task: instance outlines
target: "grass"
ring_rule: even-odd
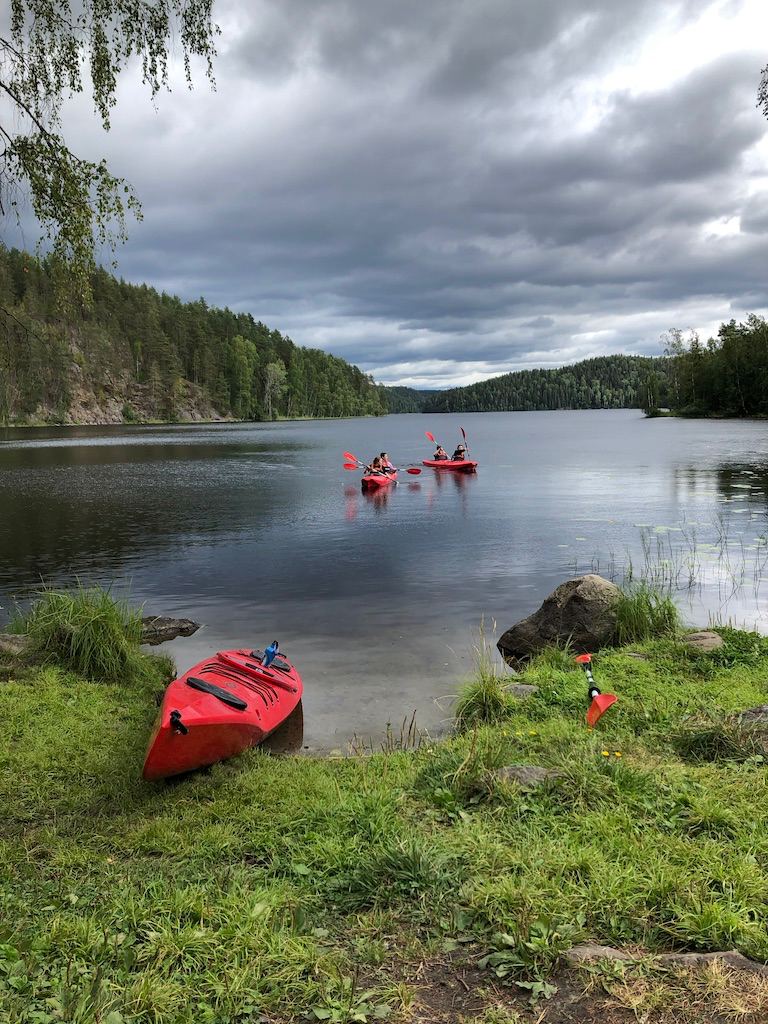
[[[678,610],[668,591],[646,582],[627,583],[622,589],[616,610],[617,614],[616,637],[618,643],[622,645],[646,640],[653,637],[672,635],[679,631],[681,623]]]
[[[140,612],[132,609],[127,603],[116,600],[103,588],[79,586],[73,591],[45,590],[27,613],[15,619],[12,627],[15,632],[28,634],[31,652],[45,662],[59,664],[91,680],[116,680],[140,674],[145,663],[139,653],[142,629]]]
[[[723,756],[721,741],[701,736],[681,746],[680,734],[724,722],[731,713],[768,701],[768,655],[749,635],[724,630],[724,652],[705,664],[668,637],[634,645],[648,660],[633,659],[621,648],[594,657],[597,684],[620,698],[592,733],[585,726],[586,695],[583,674],[562,653],[535,659],[520,681],[539,685],[536,697],[509,705],[502,721],[474,725],[444,742],[347,759],[276,758],[258,750],[176,782],[147,784],[140,779],[141,761],[168,666],[143,656],[137,676],[99,675],[100,686],[69,668],[67,644],[45,664],[0,666],[0,1019],[26,1024],[213,1024],[304,1019],[338,1022],[408,1019],[418,993],[403,980],[403,965],[425,962],[449,949],[464,950],[495,992],[522,982],[540,993],[567,944],[584,939],[651,951],[737,949],[755,959],[768,961],[768,780],[758,759]],[[494,769],[510,763],[542,765],[560,772],[557,783],[529,793],[495,781]],[[625,1002],[650,1013],[666,983],[644,974],[612,983]],[[689,983],[689,996],[704,1005],[711,996]],[[490,1004],[486,1020],[504,1019]]]

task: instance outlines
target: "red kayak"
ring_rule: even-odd
[[[394,472],[385,474],[372,474],[363,476],[361,482],[363,488],[378,488],[389,484],[397,480],[397,469]]]
[[[476,461],[466,460],[447,460],[423,460],[423,465],[439,469],[446,469],[468,473],[472,473],[476,471],[478,464]]]
[[[298,672],[283,655],[276,656],[267,669],[261,664],[262,652],[243,649],[219,652],[195,666],[167,686],[158,718],[150,740],[143,771],[144,779],[155,780],[190,771],[231,757],[262,742],[288,717],[302,699],[303,685]]]

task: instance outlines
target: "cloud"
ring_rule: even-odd
[[[374,3],[369,0],[289,0],[249,4],[232,0],[218,7],[223,31],[215,92],[176,90],[153,110],[132,80],[124,83],[110,136],[100,136],[83,101],[71,106],[66,127],[90,155],[108,154],[114,169],[135,183],[146,214],[119,255],[125,277],[251,313],[303,344],[318,345],[351,360],[387,382],[455,385],[523,366],[552,365],[610,351],[659,352],[658,333],[672,325],[714,330],[719,319],[768,307],[763,269],[768,257],[768,124],[755,108],[756,81],[765,56],[750,49],[758,25],[768,23],[758,0],[709,3],[656,0],[496,0]]]

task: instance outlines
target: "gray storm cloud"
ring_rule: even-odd
[[[755,108],[756,83],[766,58],[747,37],[742,51],[681,67],[664,88],[608,86],[617,68],[631,66],[647,42],[681,30],[702,13],[703,4],[645,0],[494,0],[372,3],[367,0],[287,0],[252,4],[230,0],[216,8],[223,29],[215,93],[200,83],[191,96],[179,88],[153,108],[132,81],[124,84],[110,136],[100,136],[83,101],[72,106],[66,123],[74,145],[107,158],[138,188],[146,214],[119,255],[121,274],[169,291],[250,312],[306,345],[319,345],[376,373],[380,380],[430,386],[461,383],[520,366],[556,364],[610,351],[659,352],[658,333],[670,326],[701,326],[768,307],[764,268],[768,259],[768,124]]]

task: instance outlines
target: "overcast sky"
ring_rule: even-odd
[[[130,241],[118,253],[120,273],[130,280],[251,313],[304,345],[317,346],[355,362],[382,382],[434,387],[468,383],[516,368],[562,364],[610,352],[660,353],[659,333],[674,325],[711,334],[721,320],[768,310],[768,123],[754,106],[760,69],[768,62],[768,0],[324,0],[218,0],[214,10],[221,27],[214,93],[199,73],[192,94],[179,85],[153,105],[132,75],[122,81],[111,133],[104,136],[84,99],[70,106],[66,123],[71,145],[89,156],[107,155],[113,171],[132,181],[144,205],[144,222],[130,225]]]

